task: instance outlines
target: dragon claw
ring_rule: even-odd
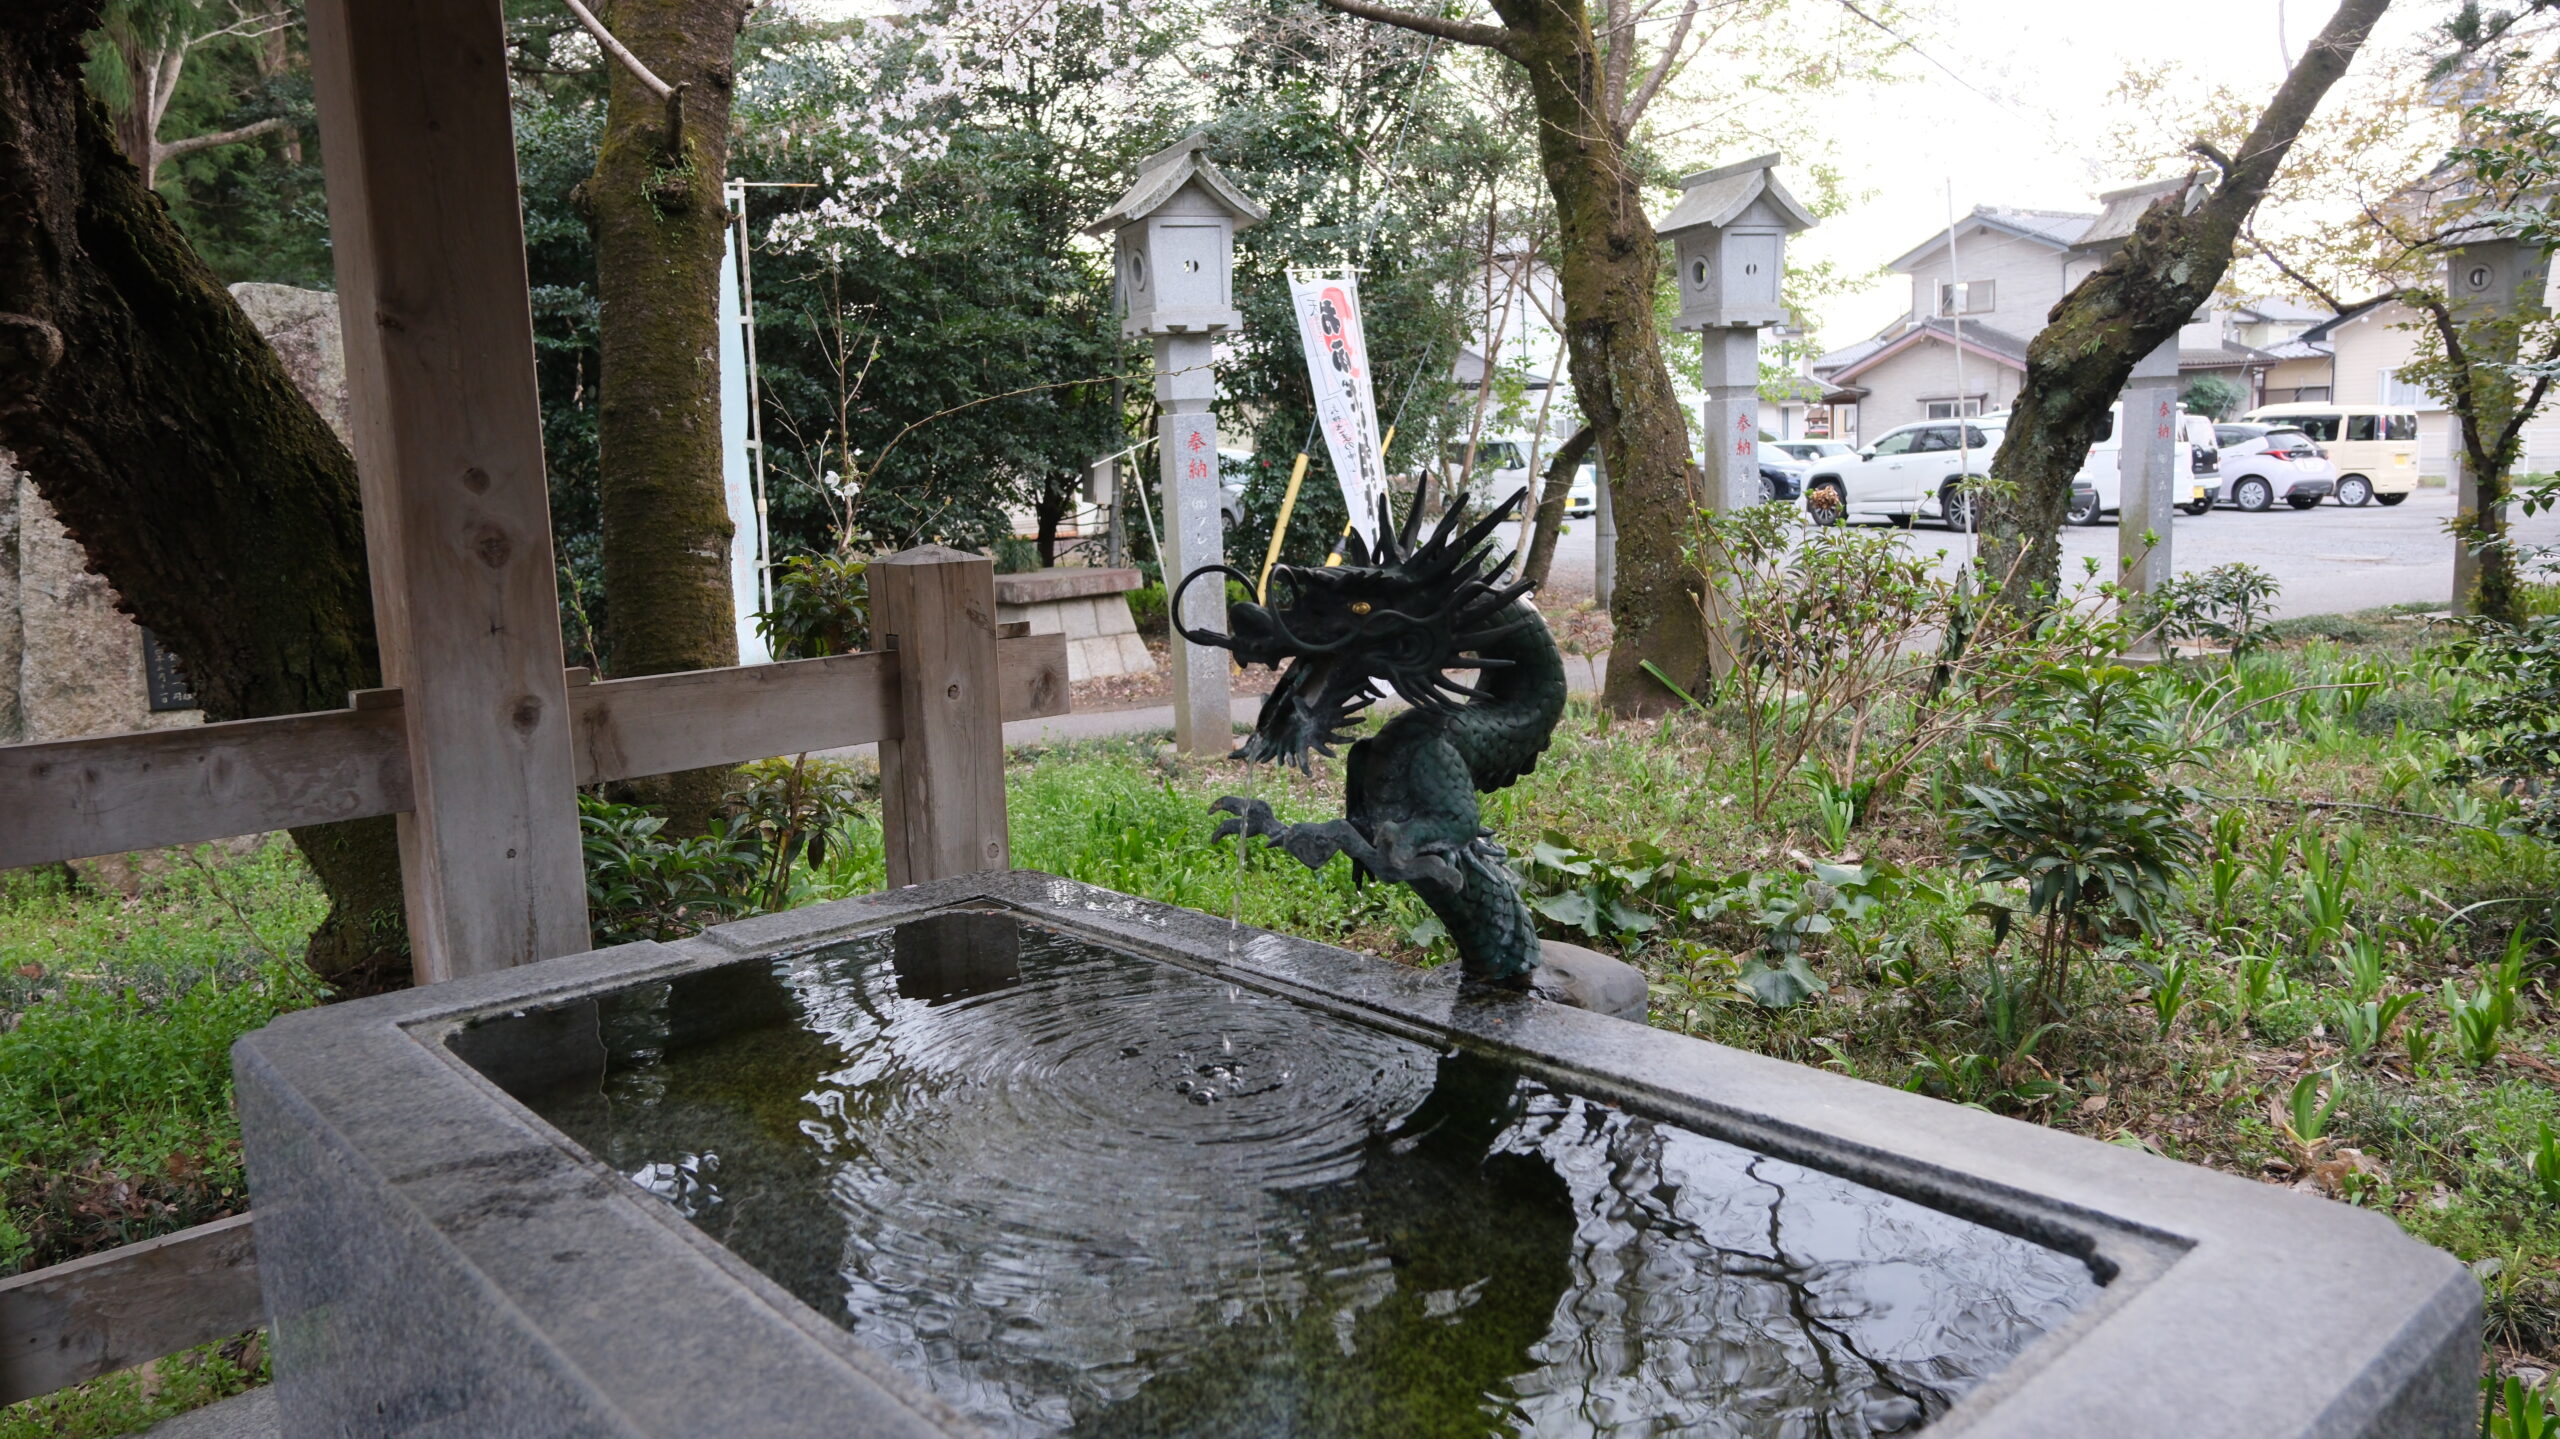
[[[1234,837],[1261,837],[1273,841],[1284,835],[1290,827],[1278,821],[1266,802],[1256,799],[1233,795],[1222,797],[1212,803],[1210,811],[1230,816],[1219,824],[1213,835],[1213,840]]]

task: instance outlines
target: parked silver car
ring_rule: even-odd
[[[2247,512],[2264,512],[2279,498],[2297,510],[2312,508],[2336,489],[2337,471],[2319,445],[2300,429],[2242,422],[2216,425],[2222,501]]]

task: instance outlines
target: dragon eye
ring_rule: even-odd
[[[1373,606],[1367,601],[1353,601],[1349,608],[1354,615],[1365,616],[1371,612]]]

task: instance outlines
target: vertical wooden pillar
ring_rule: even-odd
[[[882,823],[888,885],[895,887],[1010,866],[1004,782],[1004,751],[998,681],[992,561],[939,546],[924,546],[874,562],[868,573],[875,644],[896,650],[899,738],[880,743]]]
[[[403,690],[416,811],[401,817],[401,850],[416,977],[421,984],[583,950],[589,945],[503,31],[500,0],[311,0],[309,29],[346,351],[349,397],[385,683]]]

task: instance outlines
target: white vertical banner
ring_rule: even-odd
[[[726,245],[721,268],[718,308],[722,448],[726,507],[733,524],[731,563],[734,613],[740,664],[763,664],[772,659],[754,618],[760,607],[761,526],[755,503],[749,417],[749,393],[738,250],[738,226],[725,226]]]
[[[1312,385],[1317,420],[1340,485],[1352,528],[1374,548],[1379,500],[1387,486],[1368,355],[1358,298],[1356,273],[1291,273],[1289,283]]]

